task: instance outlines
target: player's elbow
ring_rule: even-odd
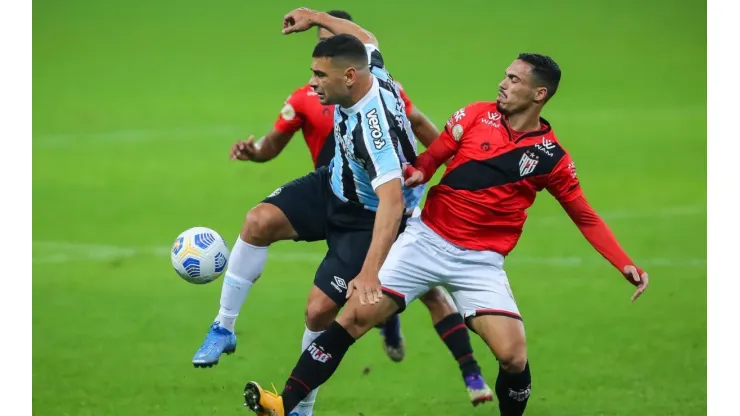
[[[365,30],[364,31],[363,35],[364,39],[362,39],[362,40],[364,44],[371,44],[377,48],[378,47],[378,43],[377,39],[373,33],[369,31]]]

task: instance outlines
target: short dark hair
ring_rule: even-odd
[[[530,64],[534,67],[532,71],[536,82],[547,89],[547,95],[544,102],[546,102],[556,94],[561,77],[561,71],[558,65],[551,57],[539,54],[529,53],[520,53],[517,58]]]
[[[354,21],[353,20],[351,16],[348,12],[341,10],[331,10],[326,13],[334,17],[339,18],[350,21]]]
[[[364,63],[367,67],[368,59],[366,49],[364,44],[357,37],[347,34],[339,34],[319,41],[315,47],[312,56],[315,58],[339,58],[344,59],[358,65]]]

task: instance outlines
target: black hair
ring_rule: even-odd
[[[520,53],[518,59],[526,62],[530,64],[534,67],[532,71],[536,82],[547,89],[547,95],[544,102],[546,102],[556,94],[561,77],[561,71],[559,66],[551,57],[539,54],[527,53]]]
[[[326,13],[334,17],[339,18],[350,21],[354,21],[353,20],[351,16],[348,12],[341,10],[331,10]]]
[[[364,66],[359,66],[358,69],[367,65],[368,59],[365,45],[357,37],[347,34],[340,34],[322,40],[315,46],[312,57],[317,58],[340,58],[349,61],[356,65],[365,64]]]

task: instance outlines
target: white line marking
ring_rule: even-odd
[[[33,241],[34,247],[40,251],[52,251],[48,254],[42,253],[33,257],[33,263],[39,264],[48,263],[99,262],[119,260],[141,256],[165,257],[169,255],[169,247],[121,247],[106,245],[60,242]],[[575,257],[536,257],[513,254],[507,263],[520,264],[533,264],[563,267],[570,267],[588,264],[601,264],[606,262],[595,253],[587,258]],[[706,259],[680,257],[682,258],[656,258],[639,260],[639,264],[643,267],[706,267]],[[292,263],[303,262],[319,263],[323,258],[325,254],[314,252],[300,252],[273,250],[269,258],[272,261]]]
[[[184,126],[156,129],[130,129],[93,133],[60,133],[38,134],[33,136],[33,145],[40,147],[62,147],[77,143],[84,144],[96,143],[96,144],[169,140],[180,140],[206,137],[210,135],[242,136],[246,137],[253,129],[232,125],[202,125],[200,126]],[[577,120],[581,123],[588,123],[640,118],[661,119],[667,120],[706,119],[706,107],[667,107],[665,108],[651,108],[649,112],[639,108],[603,108],[599,109],[589,108],[577,110],[546,112],[545,117],[560,120]],[[258,126],[260,132],[271,126]]]
[[[211,136],[232,136],[236,138],[246,133],[243,127],[228,125],[211,125],[207,126],[180,127],[165,129],[137,129],[113,131],[96,133],[76,133],[42,134],[33,136],[33,145],[40,147],[63,147],[73,144],[98,144],[153,141],[199,139],[207,138]]]

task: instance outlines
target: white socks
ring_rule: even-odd
[[[291,414],[294,412],[301,416],[312,416],[313,407],[318,390],[318,387],[308,394],[308,396],[301,401],[292,411]],[[302,351],[305,351],[318,336],[320,335],[325,331],[316,332],[310,331],[307,327],[304,332],[302,343]]]
[[[261,274],[264,268],[268,252],[267,247],[259,247],[248,244],[239,237],[236,242],[231,252],[226,273],[223,282],[220,303],[220,310],[215,320],[219,322],[221,326],[234,333],[235,321],[251,287]]]

